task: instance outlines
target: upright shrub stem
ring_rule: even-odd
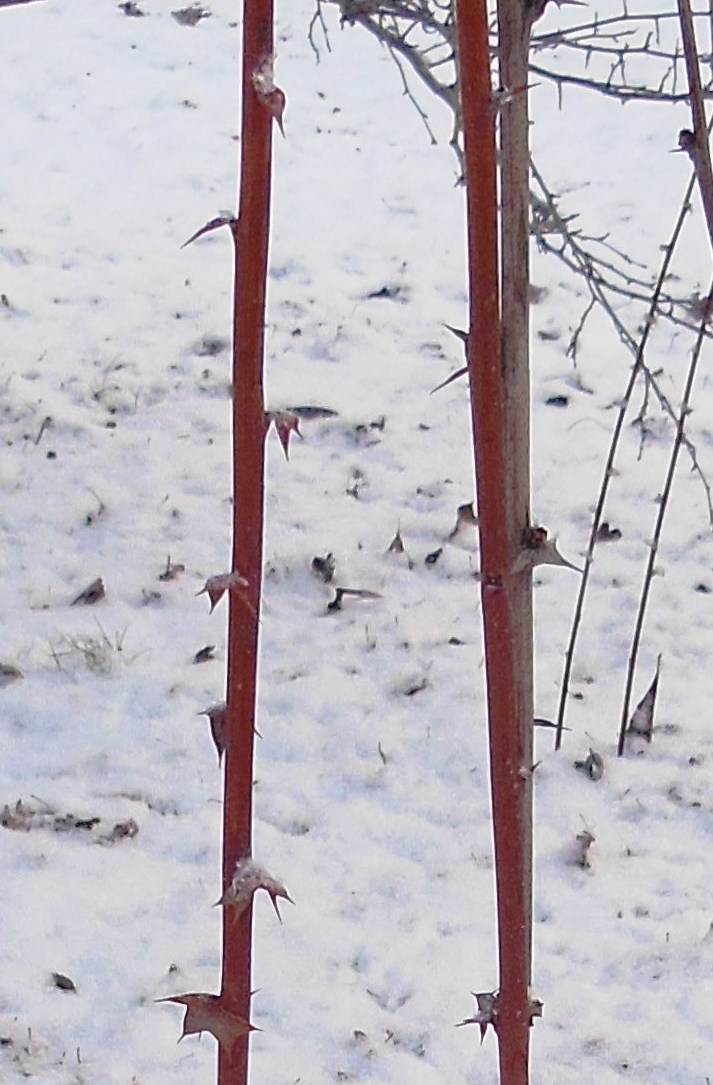
[[[264,332],[270,213],[272,115],[258,95],[254,78],[273,52],[273,0],[244,0],[243,20],[242,107],[239,213],[231,228],[235,246],[233,357],[233,571],[239,571],[248,583],[244,593],[229,593],[229,619],[223,844],[223,882],[229,887],[238,861],[252,854],[252,796],[262,565],[265,420],[263,394]],[[226,1008],[248,1021],[250,1015],[252,919],[252,899],[243,910],[223,908],[223,962],[221,999]],[[250,1037],[246,1033],[230,1047],[220,1046],[218,1077],[219,1085],[247,1085]]]
[[[521,0],[501,0],[499,5],[500,79],[504,92],[500,120],[502,137],[501,216],[498,220],[495,132],[498,107],[492,93],[488,44],[487,6],[482,0],[457,0],[458,49],[467,183],[470,325],[467,347],[480,530],[481,584],[485,647],[497,901],[500,981],[492,1019],[498,1038],[501,1085],[527,1085],[529,1065],[529,1030],[534,1010],[530,998],[532,847],[532,731],[533,727],[531,570],[516,565],[529,536],[529,438],[528,301],[527,44],[529,29]]]

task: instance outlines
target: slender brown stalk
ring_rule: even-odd
[[[651,299],[647,317],[626,388],[620,404],[611,438],[590,531],[583,573],[580,582],[565,659],[558,710],[555,750],[561,747],[575,648],[590,575],[597,535],[602,519],[610,482],[614,473],[614,466],[625,419],[636,383],[642,372],[648,339],[653,328],[661,294],[668,275],[672,258],[690,208],[690,201],[696,179],[694,174],[691,178],[685,192],[671,237],[664,250],[664,255]]]
[[[693,17],[689,0],[678,0],[678,5],[684,53],[689,86],[689,93],[693,126],[692,139],[686,140],[684,134],[680,137],[682,148],[689,153],[695,169],[701,195],[711,245],[713,248],[713,177],[703,94],[698,59],[698,52]]]
[[[619,733],[617,753],[621,757],[624,752],[627,728],[630,716],[633,684],[647,606],[654,574],[659,545],[673,485],[679,453],[683,443],[686,421],[691,409],[690,405],[694,382],[704,342],[707,318],[704,314],[699,329],[699,333],[693,348],[685,383],[676,432],[672,447],[664,484],[658,504],[657,515],[648,558],[629,656]],[[707,298],[707,309],[713,302],[713,284]]]
[[[223,859],[224,886],[230,885],[238,860],[251,856],[253,771],[262,567],[265,420],[263,394],[264,332],[271,193],[271,159],[272,117],[256,90],[255,75],[273,51],[273,0],[244,0],[243,31],[241,160],[238,220],[232,227],[235,249],[234,325],[233,336],[233,571],[238,571],[249,583],[244,593],[230,593],[227,690]],[[252,903],[237,915],[233,908],[223,908],[223,961],[221,1001],[225,1008],[245,1020],[250,1020]],[[249,1047],[247,1034],[239,1037],[231,1046],[220,1046],[218,1076],[219,1085],[245,1085],[248,1079]]]
[[[497,899],[500,982],[492,1019],[498,1036],[501,1085],[527,1085],[529,1064],[532,849],[532,624],[530,571],[512,572],[529,525],[529,399],[527,361],[527,273],[527,107],[525,103],[524,184],[525,205],[521,206],[521,157],[514,153],[502,173],[502,270],[499,276],[495,127],[496,110],[491,87],[486,4],[480,0],[457,0],[457,28],[467,187],[470,319],[467,347],[480,532],[481,582],[486,666]],[[526,97],[527,45],[523,85],[504,109],[503,150],[521,135],[521,105],[514,124],[504,118],[517,100]],[[513,29],[501,25],[501,50],[507,50]],[[522,3],[517,0],[520,15],[513,32],[527,35],[522,16]],[[501,70],[502,81],[515,74],[516,65]],[[500,320],[499,281],[503,281],[503,316]]]

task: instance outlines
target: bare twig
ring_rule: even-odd
[[[638,368],[645,381],[645,390],[653,392],[662,410],[677,424],[678,417],[676,412],[662,390],[659,381],[640,356],[638,342],[626,327],[611,303],[608,292],[624,294],[632,299],[655,303],[655,310],[650,310],[645,319],[645,326],[649,327],[658,315],[666,315],[675,322],[697,331],[699,324],[673,317],[662,308],[662,291],[660,282],[653,294],[645,295],[629,291],[604,278],[599,267],[600,262],[581,246],[579,238],[569,227],[568,221],[559,214],[553,195],[547,188],[540,172],[531,159],[531,171],[541,190],[551,225],[549,229],[562,234],[563,244],[559,252],[551,245],[541,227],[535,230],[539,246],[545,250],[556,253],[563,262],[583,278],[590,293],[608,317],[623,343],[637,360]],[[710,499],[710,487],[701,469],[695,447],[688,437],[684,437],[683,441],[691,460],[692,468],[702,481],[708,500],[709,520],[713,528],[713,506]],[[703,335],[710,336],[712,331],[706,327]],[[690,210],[690,204],[686,203],[684,211]]]
[[[428,115],[422,108],[417,101],[411,90],[402,62],[391,44],[389,50],[400,74],[404,90],[404,94],[412,104],[421,119],[424,126],[430,138],[431,145],[437,145],[437,140],[429,122]]]
[[[560,87],[569,85],[596,92],[624,103],[635,101],[642,101],[662,103],[682,103],[688,100],[688,93],[667,93],[660,89],[643,85],[637,86],[624,86],[607,81],[603,81],[567,73],[559,73],[532,63],[530,69],[532,73],[551,81]],[[713,90],[705,92],[705,98],[713,98]]]
[[[650,302],[649,317],[646,321],[629,378],[615,421],[591,527],[585,559],[584,569],[580,582],[566,654],[558,709],[555,749],[559,749],[562,741],[570,680],[576,642],[581,621],[597,535],[602,521],[603,512],[626,415],[637,380],[642,371],[645,353],[662,289],[689,210],[690,201],[695,183],[695,176],[692,176],[683,197],[671,237],[664,251],[664,256]]]
[[[685,101],[688,95],[677,91],[677,67],[683,61],[679,41],[670,41],[677,29],[676,11],[632,13],[623,2],[621,11],[605,19],[597,18],[555,31],[538,34],[536,24],[531,39],[533,51],[551,51],[555,60],[564,49],[565,55],[582,58],[582,72],[563,72],[530,64],[529,71],[553,79],[560,92],[568,80],[621,100]],[[459,68],[454,28],[454,0],[317,0],[317,10],[310,27],[310,33],[328,3],[339,11],[341,25],[360,26],[388,48],[398,67],[404,90],[415,108],[432,141],[434,137],[428,114],[409,87],[410,74],[451,110],[453,121],[450,143],[458,160],[460,181],[464,172],[461,111],[458,94]],[[635,355],[637,345],[620,320],[607,295],[649,305],[653,277],[634,273],[635,261],[612,246],[607,237],[591,238],[559,219],[554,242],[543,229],[534,229],[540,250],[554,255],[573,273],[584,278],[591,296],[607,315],[623,342]],[[661,291],[656,315],[676,326],[697,330],[697,320],[690,320],[686,299]],[[636,85],[629,76],[629,63],[634,61],[658,72]],[[492,63],[497,54],[497,32],[491,24],[489,45]],[[590,72],[592,57],[607,64],[606,74]],[[575,332],[571,346],[572,358],[576,359],[578,337]],[[708,11],[693,12],[693,20],[708,19]],[[536,200],[533,196],[533,223],[537,226]]]
[[[317,26],[321,29],[327,52],[331,52],[331,46],[328,29],[324,18],[322,6],[322,0],[316,0],[316,7],[308,28],[308,39],[315,56],[318,65],[320,61],[320,52],[315,40],[315,30]]]
[[[690,405],[693,386],[703,346],[706,318],[704,314],[692,353],[686,378],[676,433],[672,447],[664,485],[658,504],[657,513],[639,604],[628,662],[617,753],[619,757],[623,755],[634,678],[649,595],[655,572],[655,565],[662,531],[674,480],[678,456],[683,443],[685,423],[691,409]],[[708,294],[709,304],[713,304],[713,283]]]

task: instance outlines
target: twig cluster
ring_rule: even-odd
[[[700,54],[695,31],[702,21],[710,28],[711,10],[692,11],[690,0],[678,0],[675,10],[631,12],[624,0],[620,11],[605,18],[565,19],[560,7],[561,28],[540,30],[538,20],[547,7],[547,0],[530,0],[530,80],[554,84],[561,107],[565,88],[576,87],[625,103],[640,101],[659,103],[691,102],[692,128],[679,133],[679,149],[690,157],[693,171],[657,276],[613,244],[608,234],[591,235],[579,216],[560,213],[557,196],[531,159],[530,229],[540,253],[555,256],[586,285],[588,297],[566,350],[576,368],[583,330],[594,310],[603,312],[634,361],[618,409],[595,510],[567,651],[557,720],[556,747],[561,744],[572,664],[594,550],[623,429],[637,388],[643,393],[632,422],[639,427],[641,456],[649,429],[647,418],[652,397],[674,424],[674,437],[644,577],[627,669],[620,735],[624,735],[655,562],[679,454],[684,447],[705,491],[710,525],[713,530],[713,492],[686,430],[695,375],[704,342],[712,337],[713,290],[706,297],[674,295],[668,286],[670,266],[697,182],[713,248],[713,181],[704,103],[713,98],[713,53]],[[409,84],[409,75],[450,108],[453,117],[450,143],[457,155],[461,182],[464,178],[459,62],[453,0],[317,0],[317,11],[310,27],[310,41],[319,56],[314,31],[320,25],[329,49],[328,31],[323,12],[326,3],[338,8],[341,26],[360,26],[386,46],[397,64],[405,91],[434,140],[428,117]],[[661,320],[696,334],[679,407],[671,404],[645,357],[652,327]],[[526,87],[498,87],[493,89],[493,110],[497,115],[499,104]],[[626,305],[643,316],[637,327],[629,328],[620,314]],[[490,55],[496,56],[497,26],[490,26]],[[700,66],[707,65],[707,78],[703,78]]]
[[[589,89],[623,102],[638,100],[661,102],[688,101],[688,90],[682,83],[685,72],[684,52],[676,33],[678,12],[631,13],[624,0],[619,14],[540,32],[535,21],[530,40],[530,73],[538,81],[547,80],[556,86],[561,105],[565,85]],[[318,27],[327,49],[331,47],[324,11],[327,5],[338,10],[340,27],[362,27],[388,49],[397,66],[405,93],[419,114],[432,142],[436,141],[430,121],[411,84],[411,78],[448,107],[453,118],[449,143],[457,157],[460,183],[465,178],[454,0],[317,0],[308,36],[319,59]],[[593,309],[601,307],[630,351],[636,354],[636,340],[617,314],[616,303],[627,302],[649,306],[654,278],[647,268],[614,246],[607,235],[591,236],[581,224],[558,212],[555,193],[533,161],[531,204],[532,228],[540,252],[557,257],[571,272],[585,280],[591,298],[570,340],[569,354],[574,362],[584,326]],[[694,331],[698,328],[695,296],[675,295],[661,288],[654,317]],[[701,90],[702,98],[713,97],[713,53],[709,59],[712,76]],[[494,89],[494,110],[505,96],[524,88]],[[496,53],[496,28],[492,24],[490,40],[491,59]],[[708,11],[692,12],[692,22],[710,17]],[[665,398],[653,387],[662,409],[666,410]],[[546,67],[540,59],[546,54],[549,58]]]

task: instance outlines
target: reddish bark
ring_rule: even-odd
[[[529,405],[527,323],[527,215],[522,203],[522,160],[527,164],[526,92],[517,93],[502,107],[501,254],[499,260],[495,133],[496,105],[492,97],[486,4],[481,0],[456,0],[467,185],[469,277],[471,316],[467,347],[480,530],[482,603],[486,665],[494,843],[496,870],[500,983],[492,1017],[498,1039],[501,1085],[527,1085],[529,1065],[532,844],[532,642],[531,571],[513,571],[529,527]],[[500,10],[500,77],[505,87],[523,88],[527,82],[508,69],[507,53],[519,33],[527,39],[522,0],[517,0],[520,11],[506,27],[507,12]],[[520,146],[523,111],[525,120],[525,144]],[[502,309],[498,298],[502,281]]]
[[[241,158],[238,218],[230,224],[235,246],[234,326],[233,333],[233,570],[238,570],[247,582],[240,599],[229,592],[229,628],[225,739],[225,772],[223,862],[223,887],[230,886],[237,863],[252,854],[252,794],[262,566],[265,421],[263,395],[264,332],[271,194],[272,116],[259,98],[254,75],[273,51],[273,0],[244,0],[243,29]],[[250,1021],[252,898],[244,911],[223,908],[223,961],[221,1004],[228,1011]],[[219,1050],[218,1085],[247,1085],[250,1037],[247,1033]]]
[[[693,132],[685,130],[679,134],[679,146],[688,153],[693,163],[699,187],[711,245],[713,246],[713,172],[709,144],[709,129],[706,119],[704,98],[699,65],[699,52],[690,0],[678,0],[678,5],[684,55],[687,70],[693,127]]]

